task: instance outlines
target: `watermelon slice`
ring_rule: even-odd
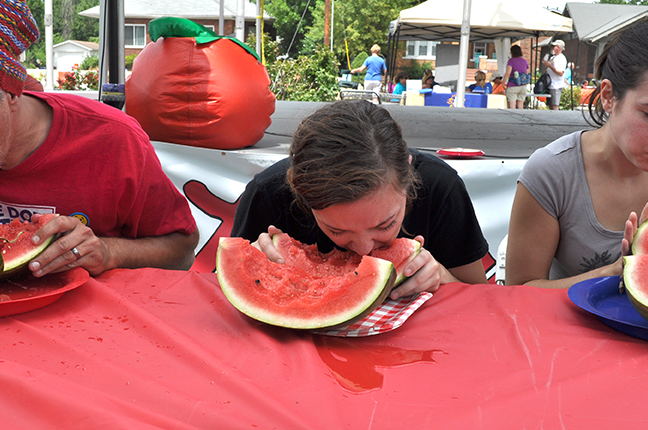
[[[648,220],[642,223],[639,227],[633,238],[632,247],[631,247],[633,255],[639,255],[648,254]]]
[[[241,312],[259,321],[278,326],[301,329],[317,329],[349,324],[363,318],[383,302],[393,287],[396,276],[393,263],[366,255],[350,263],[340,256],[323,254],[309,248],[308,261],[302,262],[309,270],[287,264],[279,264],[269,261],[267,256],[244,239],[222,237],[219,242],[216,262],[218,279],[225,296]]]
[[[625,291],[630,301],[637,311],[644,319],[648,320],[648,221],[644,221],[639,227],[633,238],[632,247],[632,255],[624,257],[623,274],[623,279],[620,288],[621,292]]]
[[[310,273],[323,276],[329,273],[342,274],[353,270],[359,263],[362,257],[356,253],[334,250],[326,254],[319,253],[316,245],[305,245],[284,233],[273,235],[273,243],[288,265],[299,267]],[[371,252],[370,256],[389,261],[394,264],[397,276],[395,286],[403,282],[406,278],[403,273],[406,266],[421,250],[420,242],[405,238],[399,238],[394,240],[388,249],[377,249]]]
[[[648,255],[633,255],[624,257],[623,281],[623,285],[628,296],[632,304],[638,312],[644,319],[648,320]]]
[[[393,241],[389,248],[385,249],[376,249],[369,254],[374,257],[384,259],[390,261],[395,265],[395,269],[397,273],[397,278],[394,285],[398,285],[403,282],[406,278],[404,274],[404,270],[408,263],[414,259],[421,252],[421,243],[415,240],[404,238],[398,238]]]
[[[36,223],[14,219],[9,223],[0,225],[0,279],[4,279],[19,273],[26,267],[29,262],[45,250],[54,241],[54,235],[37,246],[33,245],[32,238],[37,231],[45,224],[57,216],[56,214],[43,214]]]

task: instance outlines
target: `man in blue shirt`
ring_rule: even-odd
[[[371,55],[366,59],[361,67],[351,70],[352,74],[358,73],[367,70],[364,81],[364,89],[368,91],[373,90],[380,92],[382,85],[382,75],[387,71],[384,59],[379,56],[381,48],[376,44],[371,47]]]

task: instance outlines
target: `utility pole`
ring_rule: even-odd
[[[245,2],[248,0],[238,0],[237,7],[237,12],[235,24],[235,36],[239,41],[244,42],[245,40],[245,23],[244,19],[245,11]]]
[[[45,0],[44,7],[44,22],[45,28],[46,50],[46,81],[45,90],[53,90],[54,86],[53,71],[53,33],[52,4],[52,0]]]
[[[332,53],[333,51],[334,37],[334,26],[335,6],[335,0],[331,0],[332,3],[331,8],[331,16],[330,20],[331,24],[330,39],[330,49]]]
[[[331,28],[330,24],[331,20],[331,0],[325,0],[325,12],[324,35],[324,46],[328,46],[330,43],[330,38]]]

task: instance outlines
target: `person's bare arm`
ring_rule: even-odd
[[[560,236],[558,220],[548,214],[523,185],[518,183],[511,214],[506,255],[506,285],[531,285],[550,288],[568,288],[572,285],[583,280],[598,277],[620,275],[622,268],[621,259],[612,264],[573,277],[556,280],[548,280],[550,269],[558,244]]]
[[[194,251],[199,239],[198,229],[191,235],[176,233],[161,236],[132,239],[95,236],[93,231],[81,223],[78,219],[64,216],[60,216],[45,224],[38,232],[34,239],[37,243],[54,234],[59,234],[57,240],[28,265],[36,277],[77,267],[83,267],[93,276],[98,275],[109,269],[151,267],[170,269],[188,270],[194,262]],[[80,257],[75,255],[71,248],[76,248]]]
[[[505,74],[502,80],[503,87],[506,88],[508,87],[508,82],[510,75],[511,77],[512,70],[512,66],[508,66],[507,65]]]
[[[474,262],[465,265],[447,269],[457,281],[472,284],[483,284],[488,283],[483,266],[481,259]]]
[[[543,60],[543,63],[547,69],[551,69],[554,72],[560,76],[563,76],[565,71],[565,70],[559,71],[550,61],[546,60]]]
[[[366,67],[363,63],[363,65],[357,68],[350,71],[351,75],[352,74],[360,73],[366,69]]]

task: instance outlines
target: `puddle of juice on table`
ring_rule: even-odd
[[[435,363],[434,353],[448,354],[446,352],[438,349],[422,350],[409,350],[387,345],[363,345],[359,339],[349,339],[314,335],[313,340],[321,359],[327,366],[338,383],[344,388],[353,392],[364,392],[382,388],[384,377],[379,368],[388,368],[421,363]]]

